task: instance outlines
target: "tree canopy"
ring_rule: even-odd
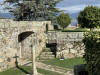
[[[71,19],[68,13],[62,13],[57,17],[57,21],[60,26],[64,29],[65,28],[71,23]]]
[[[82,11],[81,11],[78,17],[78,22],[80,26],[80,27],[84,28],[87,27],[85,28],[90,28],[90,29],[95,27],[100,26],[100,8],[99,8],[95,6],[88,6]]]
[[[36,20],[49,20],[54,21],[54,20],[56,17],[56,13],[57,13],[61,12],[56,8],[56,4],[60,2],[61,1],[63,0],[5,0],[5,4],[6,3],[10,4],[10,8],[12,9],[8,10],[14,15],[16,20],[33,20],[31,21]]]

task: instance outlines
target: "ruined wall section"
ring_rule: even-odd
[[[84,47],[85,49],[83,42],[82,44],[82,40],[84,37],[84,32],[52,32],[48,33],[49,38],[48,36],[48,43],[57,43],[57,57],[60,58],[62,56],[64,56],[64,58],[81,57],[84,55]]]

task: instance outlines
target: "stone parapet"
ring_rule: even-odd
[[[45,28],[46,24],[50,25],[51,27],[51,22],[49,21],[14,21],[10,19],[0,19],[0,28],[6,28],[19,27],[23,27],[24,26],[25,27],[27,26],[32,27],[36,27],[34,26],[39,27],[41,26]]]

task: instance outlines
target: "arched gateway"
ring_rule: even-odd
[[[17,54],[18,57],[19,55],[19,59],[22,58],[29,58],[27,59],[31,58],[32,50],[32,46],[36,45],[35,46],[36,56],[38,56],[42,50],[42,49],[45,45],[45,41],[46,37],[45,38],[45,33],[44,33],[46,29],[45,28],[46,24],[51,25],[51,22],[47,21],[15,21],[8,19],[0,19],[0,65],[1,63],[0,67],[0,71],[2,71],[6,69],[8,69],[15,66],[15,59],[13,57]],[[39,41],[40,40],[42,41]]]
[[[18,35],[18,41],[20,44],[20,57],[24,58],[28,58],[31,59],[32,55],[32,46],[36,43],[33,41],[37,40],[33,37],[35,37],[35,35],[33,31],[25,31],[27,32],[23,32]]]

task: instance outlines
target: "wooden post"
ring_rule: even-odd
[[[35,46],[33,46],[32,51],[32,67],[33,75],[37,75],[37,72],[35,59]]]
[[[21,45],[21,41],[19,44],[19,52],[20,56],[19,54],[20,58],[22,58],[22,52]]]

